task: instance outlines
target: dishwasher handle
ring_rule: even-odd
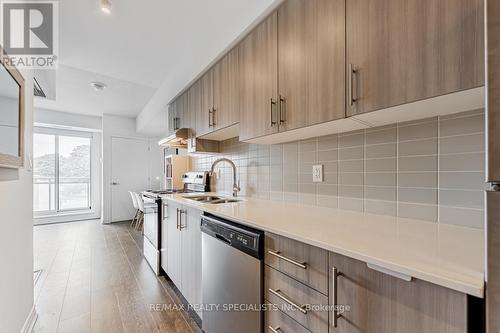
[[[229,245],[231,245],[231,241],[225,237],[221,235],[216,233],[215,236],[215,238]]]

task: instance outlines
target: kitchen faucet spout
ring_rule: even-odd
[[[213,163],[211,168],[210,175],[213,175],[216,165],[222,162],[226,162],[230,164],[233,170],[233,197],[237,197],[241,189],[240,188],[239,181],[237,181],[236,167],[234,163],[234,162],[229,159],[225,158],[222,158],[218,159]]]

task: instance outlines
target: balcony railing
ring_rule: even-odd
[[[48,177],[38,177],[34,176],[34,209],[36,212],[51,211],[60,211],[81,210],[90,208],[91,198],[90,191],[91,189],[90,178],[86,177],[63,177],[59,178],[59,188],[57,192],[56,187],[56,179]],[[56,201],[58,197],[59,202]]]

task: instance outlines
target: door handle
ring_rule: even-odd
[[[116,182],[111,182],[111,185],[116,186],[116,185],[120,185],[120,183]]]
[[[286,121],[286,117],[285,113],[286,109],[284,109],[285,102],[286,102],[284,97],[281,94],[279,97],[279,119],[280,125],[285,123]]]
[[[354,68],[353,64],[349,64],[349,80],[348,97],[350,106],[353,106],[356,101],[357,103],[357,96],[354,96],[354,80],[356,76],[357,72],[358,71]]]
[[[270,288],[269,287],[268,291],[276,296],[293,307],[300,311],[301,313],[306,314],[307,314],[307,310],[306,309],[310,306],[308,305],[300,305],[291,300],[285,296],[281,293],[280,289],[274,290]]]
[[[274,333],[278,333],[283,331],[281,329],[278,325],[277,327],[268,326],[269,330]]]
[[[333,328],[337,328],[338,323],[338,319],[342,316],[341,315],[337,309],[338,287],[337,279],[341,274],[336,267],[332,267],[332,312],[333,310],[332,319],[332,326]]]
[[[285,261],[303,269],[307,269],[307,263],[305,262],[300,262],[287,257],[282,255],[280,251],[276,251],[268,250],[268,254],[269,254]]]
[[[270,123],[271,127],[275,126],[277,123],[278,122],[274,120],[274,108],[276,104],[276,101],[272,98],[270,98],[270,119],[271,119]]]
[[[212,109],[212,127],[215,127],[216,125],[215,119],[216,115],[216,112],[217,110],[214,106]]]
[[[179,209],[179,230],[181,231],[186,228],[185,224],[183,227],[182,222],[182,215],[185,214],[186,211],[182,209]]]

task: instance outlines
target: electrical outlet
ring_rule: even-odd
[[[313,165],[313,182],[323,182],[323,165]]]

